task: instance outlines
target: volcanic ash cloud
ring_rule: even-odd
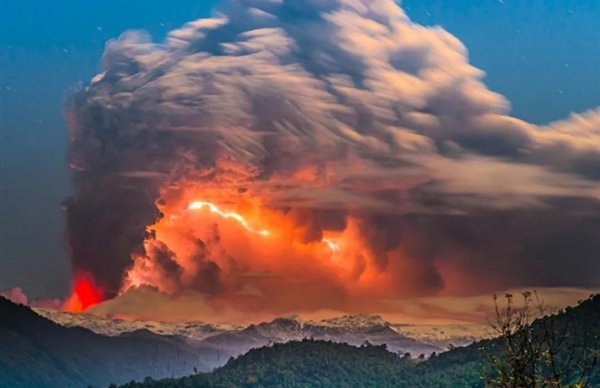
[[[172,294],[198,291],[215,300],[251,309],[324,308],[365,305],[374,298],[482,292],[507,287],[568,285],[599,286],[600,223],[598,202],[600,170],[600,111],[574,116],[563,122],[539,127],[509,116],[509,103],[482,83],[483,72],[470,65],[463,43],[439,27],[427,28],[413,23],[393,0],[239,0],[226,3],[214,18],[193,21],[170,33],[164,42],[155,44],[145,32],[128,32],[107,44],[103,59],[103,72],[69,100],[68,116],[71,132],[70,161],[74,171],[74,195],[66,201],[67,239],[75,272],[90,273],[109,298],[129,287],[147,285]]]

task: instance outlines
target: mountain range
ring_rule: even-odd
[[[271,343],[278,343],[307,338],[320,339],[359,345],[366,341],[375,344],[386,344],[390,350],[397,352],[409,352],[415,355],[422,354],[427,356],[434,352],[444,351],[453,346],[463,346],[488,336],[487,325],[467,324],[436,325],[426,326],[388,323],[378,315],[348,315],[317,321],[301,319],[298,315],[285,316],[266,322],[244,326],[232,324],[218,324],[202,322],[172,322],[138,321],[103,318],[95,315],[83,313],[78,314],[38,308],[33,308],[38,314],[66,327],[84,327],[96,333],[110,336],[114,336],[139,330],[146,330],[161,335],[176,335],[202,342],[206,345],[221,349],[226,349],[235,355],[242,354],[255,347],[259,347]]]
[[[386,345],[389,350],[400,353],[427,354],[443,351],[443,348],[402,335],[392,325],[376,315],[354,315],[319,321],[304,321],[296,316],[278,318],[270,322],[242,326],[204,323],[178,323],[126,321],[100,318],[89,314],[76,314],[29,308],[0,297],[0,342],[3,346],[0,352],[0,387],[52,386],[104,386],[110,383],[121,384],[149,376],[155,379],[180,377],[197,372],[206,372],[224,365],[230,358],[244,354],[253,349],[273,344],[306,339],[324,340],[355,345],[366,343]]]

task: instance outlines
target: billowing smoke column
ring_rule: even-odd
[[[107,44],[103,60],[104,71],[70,100],[68,115],[71,132],[70,160],[75,173],[75,193],[67,202],[67,238],[75,271],[89,272],[109,297],[130,286],[150,285],[171,293],[194,290],[223,299],[265,300],[256,304],[335,307],[359,298],[469,292],[524,285],[599,285],[600,211],[598,204],[600,169],[600,110],[541,128],[508,116],[508,102],[481,83],[483,73],[468,63],[466,47],[441,28],[426,28],[412,23],[393,0],[240,0],[228,2],[214,18],[194,21],[170,33],[163,43],[153,43],[145,32],[128,32]],[[226,219],[218,212],[236,214]]]

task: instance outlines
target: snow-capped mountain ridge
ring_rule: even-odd
[[[141,321],[103,318],[95,315],[83,313],[72,313],[46,309],[34,308],[33,310],[40,315],[66,327],[84,327],[96,333],[111,336],[116,336],[124,333],[145,330],[164,335],[180,335],[197,339],[202,339],[225,332],[253,329],[259,331],[285,330],[286,332],[317,328],[342,330],[352,332],[378,327],[391,327],[393,326],[378,315],[359,314],[355,315],[348,315],[315,321],[311,320],[305,321],[297,315],[289,315],[276,318],[269,322],[256,323],[244,327],[239,325],[207,323],[202,321],[181,323],[175,322]]]
[[[196,340],[201,340],[210,336],[229,331],[238,330],[242,329],[240,325],[221,324],[217,324],[201,322],[185,322],[179,323],[167,322],[127,320],[102,318],[95,315],[83,313],[71,313],[39,308],[32,309],[38,314],[59,324],[66,327],[84,327],[98,334],[109,336],[117,336],[122,334],[145,330],[162,335],[178,335]]]
[[[353,330],[377,327],[388,327],[392,326],[379,315],[358,314],[356,315],[346,315],[318,321],[316,324],[321,326],[325,326],[333,328],[341,328]]]
[[[225,350],[235,355],[244,353],[252,348],[264,346],[273,343],[310,338],[344,342],[354,345],[360,345],[366,341],[375,344],[386,344],[389,350],[396,352],[409,352],[413,354],[429,354],[446,350],[449,344],[460,345],[466,344],[477,338],[478,334],[469,335],[470,328],[466,328],[426,327],[420,331],[418,326],[395,325],[388,322],[378,315],[359,314],[342,316],[321,320],[303,320],[297,315],[282,316],[271,321],[242,326],[199,322],[176,323],[170,322],[132,321],[102,318],[91,314],[77,314],[41,309],[33,309],[39,314],[65,327],[83,327],[99,334],[110,336],[116,336],[143,331],[147,331],[161,335],[174,335],[188,338],[213,348]]]

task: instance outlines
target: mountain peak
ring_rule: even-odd
[[[322,320],[318,322],[321,326],[322,325],[333,327],[351,327],[359,329],[363,329],[371,327],[381,326],[386,327],[391,325],[386,321],[379,315],[359,314],[355,315],[346,315]]]
[[[274,321],[277,320],[281,319],[283,320],[294,321],[300,323],[304,322],[303,321],[301,317],[297,314],[288,314],[290,315],[285,315],[274,319]]]

